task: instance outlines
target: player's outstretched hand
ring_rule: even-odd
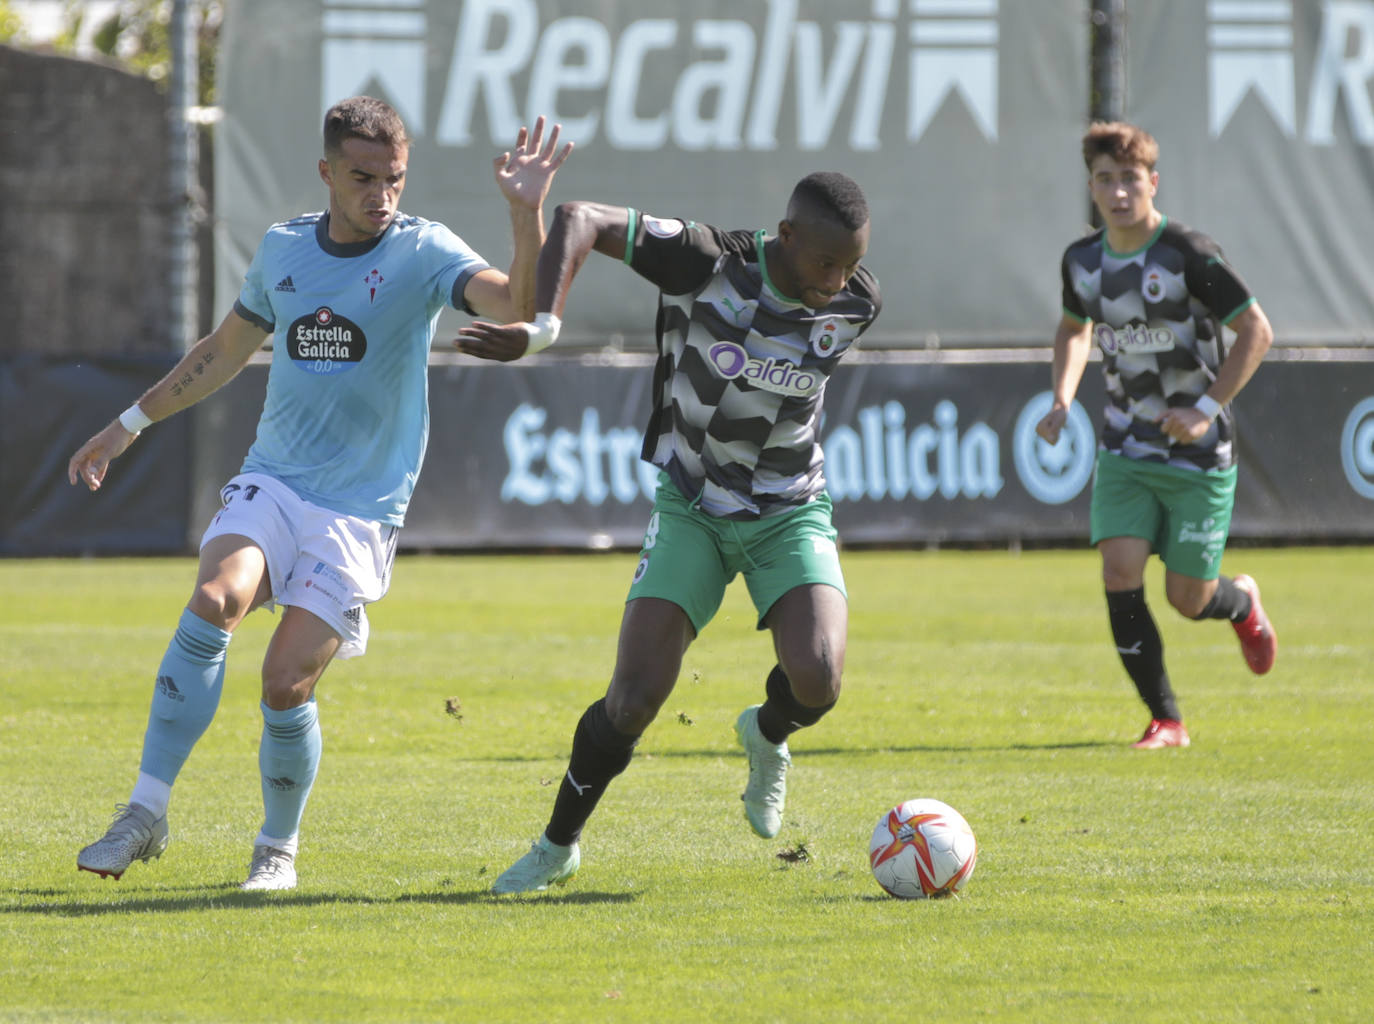
[[[554,124],[546,144],[544,140],[545,117],[541,116],[536,119],[532,134],[524,125],[520,129],[514,150],[503,153],[493,161],[499,187],[510,203],[537,210],[542,206],[556,172],[572,151],[574,143],[568,142],[560,150],[557,146],[562,125]]]
[[[1036,426],[1036,433],[1049,444],[1057,444],[1061,431],[1067,420],[1067,412],[1065,408],[1056,406],[1047,413]]]
[[[471,325],[459,328],[459,336],[454,342],[460,352],[484,359],[506,362],[517,360],[527,352],[530,336],[528,327],[522,323],[499,325],[475,320]]]
[[[100,488],[110,462],[126,450],[137,435],[131,433],[116,419],[83,445],[70,459],[68,469],[69,482],[74,485],[79,482],[84,483],[92,493]]]

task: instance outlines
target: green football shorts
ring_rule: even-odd
[[[846,594],[832,522],[832,502],[826,494],[792,511],[754,521],[736,521],[711,516],[694,507],[661,472],[654,505],[627,600],[651,596],[675,603],[687,613],[698,635],[718,611],[727,585],[742,572],[757,613],[759,630],[769,609],[785,592],[804,584],[827,584]]]
[[[1217,578],[1233,512],[1237,472],[1235,465],[1224,471],[1196,472],[1099,451],[1091,503],[1091,544],[1114,537],[1129,536],[1148,540],[1170,570],[1205,581]]]

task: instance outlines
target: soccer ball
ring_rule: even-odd
[[[939,898],[957,893],[966,885],[974,870],[978,849],[972,828],[958,811],[937,799],[921,798],[908,800],[889,811],[877,823],[872,833],[869,852],[871,869],[876,880],[889,895],[905,899]]]

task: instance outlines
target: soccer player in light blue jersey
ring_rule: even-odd
[[[406,180],[409,140],[400,116],[381,100],[357,96],[334,105],[325,116],[320,176],[329,191],[329,209],[273,225],[261,241],[233,310],[162,379],[71,457],[68,479],[98,491],[109,465],[150,425],[197,403],[233,378],[271,334],[274,340],[264,409],[241,472],[222,489],[223,504],[202,538],[197,583],[157,673],[138,780],[104,836],[78,854],[78,868],[118,879],[133,861],[159,857],[168,843],[167,806],[177,774],[218,709],[229,638],[248,612],[265,605],[284,608],[261,667],[263,730],[259,756],[265,815],[254,849],[245,890],[293,889],[300,819],[318,769],[321,745],[314,690],[331,659],[362,655],[369,635],[365,607],[386,593],[397,539],[422,463],[428,435],[427,368],[430,345],[444,305],[502,322],[533,318],[535,266],[544,237],[543,202],[572,144],[558,148],[559,125],[545,139],[543,117],[494,163],[497,182],[510,208],[515,245],[508,274],[491,266],[447,227],[398,211]]]

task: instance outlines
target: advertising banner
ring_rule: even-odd
[[[1049,366],[1042,358],[981,360],[971,351],[961,361],[934,362],[915,353],[858,354],[829,381],[822,438],[836,525],[844,542],[883,544],[1073,542],[1089,540],[1088,508],[1103,396],[1101,368],[1090,363],[1065,433],[1054,447],[1036,437],[1034,427],[1049,405]],[[653,368],[646,357],[624,356],[613,359],[552,359],[522,367],[442,361],[431,367],[431,435],[428,456],[400,542],[405,549],[637,547],[647,520],[658,473],[639,458]],[[1241,464],[1232,537],[1258,538],[1374,538],[1374,362],[1332,363],[1313,360],[1278,360],[1263,365],[1236,405]],[[265,384],[266,366],[255,364],[197,410],[197,475],[191,521],[195,536],[218,507],[218,488],[236,471],[249,444]],[[1303,410],[1302,415],[1276,415],[1279,409]]]
[[[1159,209],[1215,237],[1256,295],[1275,326],[1277,344],[1366,345],[1374,341],[1374,254],[1367,237],[1374,218],[1374,95],[1374,0],[1210,0],[1206,3],[1131,0],[1127,25],[1128,78],[1127,115],[1147,128],[1161,143]]]
[[[395,0],[363,6],[349,0],[239,0],[225,7],[218,87],[223,119],[216,129],[217,317],[230,309],[251,255],[269,224],[325,205],[328,197],[316,171],[323,111],[336,100],[360,93],[377,95],[399,109],[413,136],[403,210],[448,224],[492,264],[504,268],[510,259],[510,218],[493,179],[492,163],[540,113],[559,123],[577,148],[555,183],[551,200],[588,199],[725,227],[775,229],[794,183],[812,170],[843,170],[865,187],[875,223],[867,264],[885,284],[886,310],[866,342],[872,348],[1044,343],[1058,316],[1058,258],[1087,214],[1085,179],[1077,149],[1087,97],[1087,19],[1082,0],[874,0],[842,5],[811,0]],[[653,297],[607,260],[591,260],[582,272],[564,323],[567,344],[630,349],[651,347]],[[463,318],[447,313],[440,333],[451,335]]]
[[[30,356],[0,360],[0,492],[0,556],[174,553],[185,552],[190,496],[196,485],[189,470],[191,416],[181,416],[150,430],[115,464],[97,493],[68,482],[68,460],[85,441],[101,430],[122,407],[116,402],[136,396],[173,366],[173,356],[104,356],[77,363],[65,359]]]

